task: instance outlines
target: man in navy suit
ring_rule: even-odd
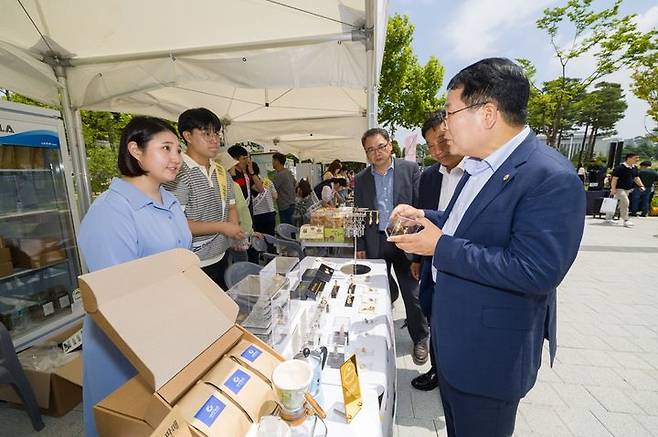
[[[419,192],[417,200],[414,204],[415,208],[436,210],[442,213],[446,208],[458,184],[464,173],[463,166],[463,156],[450,154],[449,141],[445,138],[446,127],[442,110],[431,114],[422,126],[421,132],[426,141],[429,153],[437,162],[424,170],[420,176]],[[412,276],[419,281],[419,300],[421,308],[429,323],[431,318],[432,297],[434,292],[434,281],[431,274],[431,265],[432,257],[414,255],[414,259],[411,265]],[[420,375],[411,381],[411,385],[418,390],[427,391],[435,389],[438,385],[436,358],[432,347],[430,346],[430,352],[431,367],[428,372]]]
[[[439,385],[449,436],[512,436],[518,403],[534,385],[541,362],[543,340],[548,338],[551,364],[556,353],[556,289],[576,257],[584,226],[585,198],[582,184],[570,162],[557,151],[541,144],[526,125],[529,84],[520,67],[507,59],[490,57],[461,70],[449,83],[446,107],[447,136],[452,142],[451,152],[469,156],[465,164],[465,174],[444,214],[440,218],[435,211],[416,209],[408,205],[399,205],[391,214],[417,219],[425,228],[417,234],[396,236],[389,239],[407,252],[433,256],[432,272],[436,283],[432,311],[431,336],[439,364]]]

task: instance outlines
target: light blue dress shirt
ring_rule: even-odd
[[[391,164],[383,175],[374,170],[374,166],[371,166],[371,171],[375,182],[376,198],[376,203],[379,214],[379,230],[384,231],[388,225],[390,216],[394,206],[394,165],[395,159],[391,157]]]
[[[453,236],[466,212],[481,190],[492,176],[526,138],[530,132],[530,128],[526,126],[523,130],[487,157],[481,160],[468,157],[464,163],[464,171],[470,175],[454,204],[444,225],[442,231],[446,235]],[[435,282],[437,271],[432,261],[432,275]]]
[[[107,191],[96,199],[82,221],[78,241],[81,253],[90,271],[97,270],[175,248],[191,248],[192,236],[181,206],[173,195],[160,187],[163,205],[156,203],[133,185],[121,179],[115,178]],[[83,402],[85,437],[98,436],[92,407],[138,373],[130,363],[90,318],[86,315],[83,330]],[[133,308],[135,317],[139,317],[139,308]]]

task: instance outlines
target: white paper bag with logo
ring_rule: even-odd
[[[604,198],[601,205],[600,212],[600,213],[605,214],[614,214],[616,211],[618,200],[619,199],[613,198]]]

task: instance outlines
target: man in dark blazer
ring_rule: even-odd
[[[414,206],[419,209],[428,209],[443,212],[447,207],[457,185],[464,174],[463,165],[464,157],[460,155],[454,155],[450,153],[449,142],[445,137],[446,127],[442,110],[429,115],[422,127],[421,132],[426,141],[429,154],[438,162],[424,169],[420,177],[419,194]],[[411,265],[412,276],[419,281],[419,302],[424,315],[431,324],[431,310],[435,284],[431,272],[431,257],[415,255]],[[418,390],[427,391],[435,389],[438,385],[436,358],[434,351],[430,343],[430,352],[431,368],[411,381],[411,385]]]
[[[418,281],[412,277],[410,270],[410,261],[404,253],[393,244],[386,241],[385,229],[389,222],[390,213],[397,204],[413,204],[417,196],[420,171],[416,163],[392,157],[392,146],[388,132],[380,128],[374,128],[365,132],[362,137],[362,145],[370,164],[355,177],[354,197],[356,206],[379,211],[379,222],[367,223],[363,237],[357,240],[357,254],[358,258],[382,259],[386,261],[391,298],[394,302],[401,292],[405,306],[407,318],[407,327],[414,345],[412,356],[414,362],[419,365],[424,364],[428,358],[429,345],[428,341],[429,333],[426,320],[420,308],[418,297]],[[395,271],[396,277],[399,282],[399,289],[390,272],[391,265]]]
[[[439,387],[449,436],[468,437],[482,436],[495,437],[512,436],[519,401],[534,386],[541,361],[543,341],[548,338],[551,364],[556,353],[556,288],[565,276],[576,257],[584,226],[585,196],[582,184],[570,162],[556,150],[542,144],[526,125],[529,84],[520,67],[507,59],[490,57],[461,70],[449,83],[446,107],[447,138],[452,141],[451,150],[469,157],[465,164],[465,174],[444,214],[401,205],[393,213],[416,219],[425,226],[420,233],[389,238],[404,251],[433,256],[432,270],[436,283],[432,309],[432,340],[438,360]]]

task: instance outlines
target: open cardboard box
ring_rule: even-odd
[[[79,356],[66,364],[48,371],[42,371],[31,369],[23,369],[33,390],[37,402],[43,414],[60,417],[66,414],[81,402],[82,398],[82,357]],[[15,404],[22,405],[21,399],[9,385],[0,385],[0,399]],[[58,343],[62,342],[82,328],[80,323],[75,326],[47,340]]]
[[[198,256],[184,249],[176,249],[81,276],[79,280],[85,310],[138,371],[139,375],[133,378],[94,407],[98,431],[101,436],[149,436],[158,426],[182,397],[200,380],[242,339],[255,345],[269,356],[279,361],[284,359],[266,344],[235,323],[238,312],[238,305],[201,270]],[[204,436],[198,429],[190,428],[193,436]],[[246,411],[253,410],[254,405],[242,405]],[[263,402],[259,398],[245,402]]]

